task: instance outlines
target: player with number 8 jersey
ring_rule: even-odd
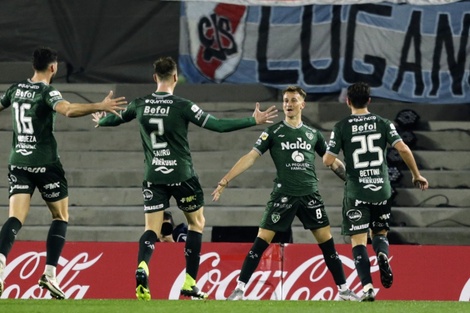
[[[269,150],[277,172],[273,192],[279,192],[286,195],[299,196],[307,195],[318,191],[318,179],[316,175],[315,164],[315,154],[323,156],[326,150],[326,145],[324,137],[321,132],[304,124],[296,128],[289,126],[284,120],[278,123],[269,127],[264,131],[256,142],[254,148],[260,155]]]

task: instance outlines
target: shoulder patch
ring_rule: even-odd
[[[59,91],[55,90],[49,92],[49,96],[53,97],[57,96],[61,96],[61,93]]]
[[[194,104],[191,106],[191,110],[196,113],[197,112],[201,109],[197,106],[199,105]]]

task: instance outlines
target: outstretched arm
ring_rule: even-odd
[[[412,183],[416,186],[422,190],[428,189],[429,185],[427,179],[422,176],[421,175],[418,168],[412,152],[408,146],[403,141],[399,141],[393,146],[399,153],[401,157],[411,172],[412,176]]]
[[[230,181],[245,171],[253,165],[256,160],[260,155],[256,150],[252,150],[246,154],[239,159],[232,168],[219,182],[217,188],[213,191],[211,195],[213,196],[213,201],[217,201],[220,197],[222,193],[228,185]]]
[[[114,114],[119,116],[119,113],[117,111],[126,109],[122,105],[128,104],[126,100],[125,102],[125,97],[113,98],[113,93],[111,90],[108,95],[100,102],[83,104],[77,103],[71,103],[65,100],[61,101],[55,105],[55,111],[67,117],[79,117],[91,114],[97,112],[101,111],[110,112]]]
[[[258,124],[273,123],[273,119],[277,117],[277,110],[274,105],[270,107],[265,111],[260,111],[260,104],[256,103],[255,110],[252,117],[242,118],[221,118],[219,119],[211,115],[209,117],[205,123],[201,126],[207,129],[218,132],[228,132],[237,130],[257,125]]]

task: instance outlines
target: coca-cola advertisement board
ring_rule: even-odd
[[[470,301],[470,269],[468,265],[470,246],[441,246],[391,245],[390,250],[390,263],[394,273],[394,284],[389,290],[381,286],[376,257],[368,246],[374,284],[378,300],[433,300]],[[57,268],[57,277],[68,299],[135,299],[135,271],[137,263],[138,243],[94,242],[69,242],[65,246]],[[332,278],[325,265],[321,251],[317,244],[271,244],[263,256],[246,289],[245,296],[246,300],[337,300],[337,289]],[[210,299],[225,300],[234,288],[246,255],[251,247],[251,243],[203,243],[198,278],[198,287],[208,293]],[[9,255],[4,273],[5,289],[1,298],[44,299],[52,297],[37,285],[37,281],[43,272],[45,264],[45,244],[41,242],[31,242],[17,241]],[[153,299],[182,299],[179,294],[185,275],[184,243],[158,243],[150,263],[150,288]],[[354,267],[350,245],[340,244],[336,248],[342,260],[348,284],[356,293],[361,294],[360,282]]]

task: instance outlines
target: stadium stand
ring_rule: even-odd
[[[401,103],[374,98],[370,108],[374,112],[393,120],[400,110],[411,108],[420,116],[420,124],[414,132],[416,136],[414,153],[423,175],[430,181],[430,189],[424,192],[411,187],[409,173],[405,170],[398,186],[393,211],[395,243],[470,245],[470,183],[468,179],[470,172],[470,105],[434,105]],[[70,223],[68,234],[68,241],[137,241],[142,231],[143,223],[141,184],[143,173],[143,156],[137,124],[130,123],[114,128],[95,128],[90,116],[71,120],[58,115],[56,123],[56,137],[70,187]],[[210,195],[218,181],[240,156],[249,151],[265,126],[259,126],[226,134],[215,133],[190,125],[190,141],[195,167],[205,191],[206,230],[203,238],[204,242],[212,241],[212,227],[240,226],[249,229],[257,226],[270,192],[275,172],[270,158],[264,155],[251,169],[234,180],[219,202],[213,203]],[[181,85],[176,88],[176,93],[195,101],[205,110],[219,117],[241,117],[250,115],[257,100],[265,108],[273,103],[281,110],[279,91],[261,86],[207,85]],[[81,102],[100,101],[110,89],[130,99],[153,91],[154,85],[55,84],[68,100]],[[342,182],[317,159],[316,167],[320,181],[319,185],[329,213],[336,243],[347,243],[340,233],[342,190]],[[309,124],[322,130],[327,138],[335,121],[349,114],[346,105],[334,97],[325,96],[310,100],[304,112]],[[11,141],[11,112],[0,113],[1,162],[0,167],[0,221],[4,221],[8,214],[8,199],[7,163]],[[44,240],[51,218],[38,192],[33,195],[31,211],[25,226],[18,235],[18,240]],[[313,242],[312,236],[296,221],[293,226],[293,241],[297,243]],[[171,209],[176,222],[183,221],[182,213],[174,205]],[[10,85],[1,84],[0,95]]]

